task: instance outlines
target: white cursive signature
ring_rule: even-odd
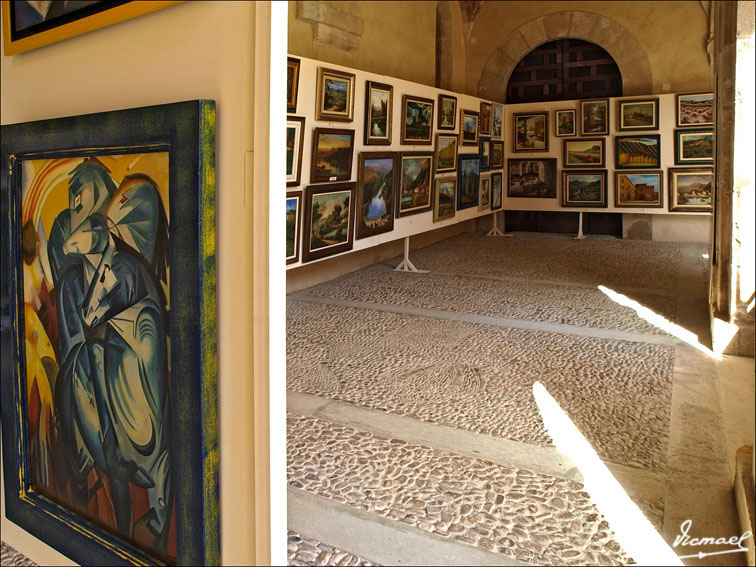
[[[742,546],[742,542],[753,536],[752,532],[748,531],[738,536],[733,536],[728,539],[724,537],[716,538],[710,537],[696,538],[692,538],[688,535],[693,521],[689,519],[683,522],[680,527],[681,534],[676,537],[672,547],[685,546],[722,545],[730,545],[737,546],[737,548],[728,550],[706,553],[701,551],[695,554],[680,556],[680,558],[703,558],[708,556],[742,552],[747,552],[746,548]]]

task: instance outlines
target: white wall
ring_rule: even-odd
[[[253,151],[253,110],[252,103],[255,37],[255,5],[248,2],[187,2],[19,55],[2,58],[0,120],[5,124],[205,98],[217,101],[217,247],[218,377],[220,413],[220,458],[221,554],[225,564],[252,564],[254,497],[253,476],[253,392],[251,355],[248,346],[253,327],[251,287],[239,283],[252,281],[251,240],[251,187],[245,178],[245,153]],[[7,520],[2,509],[2,539],[40,564],[65,564],[70,562]]]

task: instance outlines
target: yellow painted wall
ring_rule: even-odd
[[[435,43],[436,3],[431,1],[357,1],[359,15],[364,19],[364,30],[356,50],[348,52],[316,44],[313,40],[313,24],[296,18],[296,1],[289,1],[288,49],[291,54],[408,80],[431,86],[435,85]],[[340,2],[333,2],[334,7]]]
[[[712,70],[709,66],[705,46],[709,31],[708,19],[700,1],[636,1],[632,2],[578,1],[538,1],[515,1],[485,2],[474,24],[466,52],[466,94],[477,94],[478,82],[487,59],[503,39],[524,24],[540,17],[559,12],[576,11],[596,13],[613,20],[628,30],[644,47],[649,60],[653,77],[653,93],[709,90],[713,88]],[[669,89],[665,92],[662,86],[669,83]]]

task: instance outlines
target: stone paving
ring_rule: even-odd
[[[11,567],[36,567],[37,564],[2,541],[0,559],[0,565]]]
[[[331,565],[369,567],[378,565],[363,558],[305,536],[293,530],[289,530],[287,542],[287,559],[289,565],[298,566]]]

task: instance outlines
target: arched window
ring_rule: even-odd
[[[507,104],[517,103],[614,97],[622,96],[622,78],[616,62],[604,49],[590,42],[574,39],[559,39],[539,46],[523,57],[512,72],[507,87]]]

